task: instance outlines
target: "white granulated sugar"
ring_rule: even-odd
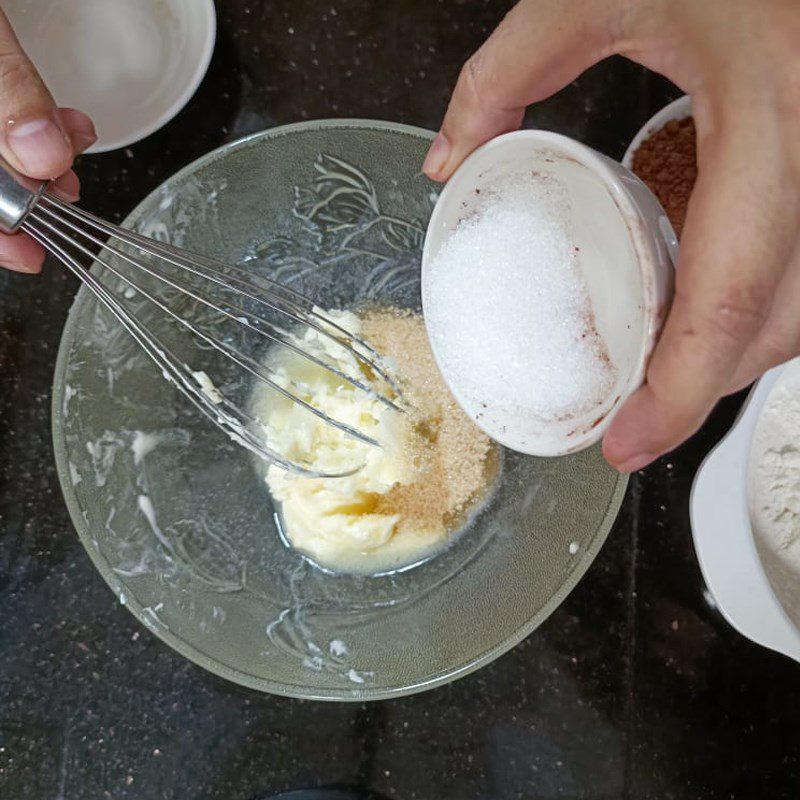
[[[566,189],[555,177],[532,174],[501,179],[481,195],[479,209],[461,223],[445,242],[431,266],[426,305],[426,319],[441,370],[452,388],[482,405],[530,413],[546,421],[588,412],[609,394],[615,376],[604,343],[594,328],[594,319],[580,264],[580,254],[572,244],[569,230],[570,206]]]

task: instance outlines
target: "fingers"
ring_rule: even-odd
[[[6,17],[0,11],[0,108],[2,112],[0,131],[0,153],[11,165],[24,174],[37,179],[52,179],[70,168],[73,158],[73,146],[58,114],[53,99],[33,66],[23,51]]]
[[[769,318],[752,344],[747,348],[734,376],[730,388],[731,393],[746,387],[768,370],[800,354],[800,314],[797,309],[800,304],[800,239],[798,241],[787,271],[776,292]]]
[[[44,259],[44,249],[36,242],[28,236],[22,233],[11,235],[0,234],[0,266],[18,272],[33,274],[40,272]],[[69,170],[50,185],[49,191],[56,196],[67,202],[73,202],[78,199],[80,191],[80,182],[74,171]]]
[[[25,54],[4,14],[0,11],[0,137],[0,155],[18,171],[30,177],[45,180],[57,179],[50,189],[64,200],[73,201],[78,198],[80,186],[77,176],[70,168],[76,155],[82,152],[96,140],[94,126],[86,115],[73,109],[58,109],[38,73]],[[26,235],[17,234],[12,236],[0,235],[0,265],[19,272],[35,273],[40,271],[44,256],[42,247]]]
[[[48,191],[66,202],[75,202],[79,199],[80,193],[80,182],[76,174],[72,169],[60,176],[55,182],[50,184]]]
[[[440,131],[427,156],[423,170],[431,179],[445,181],[470,152],[496,135],[516,129],[521,123],[525,107],[554,93],[594,63],[609,54],[621,40],[625,26],[622,10],[626,4],[610,0],[572,0],[568,5],[561,0],[520,0],[486,42],[465,65],[461,73]]]
[[[86,114],[75,109],[67,108],[59,108],[57,112],[60,122],[72,145],[73,156],[77,156],[97,141],[97,133],[93,122]]]
[[[64,108],[58,108],[57,113],[72,144],[73,153],[76,157],[98,140],[94,125],[90,118],[83,113],[74,109]],[[50,185],[49,191],[68,202],[74,202],[79,199],[80,191],[80,182],[74,170],[68,170]]]
[[[8,235],[0,234],[0,265],[13,271],[32,274],[40,273],[45,254],[41,246],[27,235],[19,233],[14,235]],[[80,188],[80,182],[74,171],[69,170],[50,185],[49,191],[56,196],[67,202],[74,202],[79,198]]]
[[[33,274],[40,272],[45,254],[43,248],[31,238],[25,235],[10,235],[0,234],[0,265],[12,271]]]
[[[781,143],[769,141],[775,123],[753,119],[746,126],[730,120],[720,127],[725,136],[716,135],[708,124],[701,129],[702,111],[698,118],[700,176],[691,199],[676,278],[675,302],[649,367],[646,383],[626,404],[614,420],[604,439],[604,452],[609,463],[625,472],[637,470],[685,440],[700,426],[716,401],[730,390],[748,346],[759,337],[771,312],[775,293],[782,280],[794,246],[798,206],[786,178]],[[753,160],[753,148],[772,157]]]

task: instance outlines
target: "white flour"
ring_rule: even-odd
[[[800,359],[795,359],[786,368],[770,394],[761,413],[752,441],[749,468],[749,500],[751,520],[757,548],[773,588],[790,616],[800,615]]]
[[[751,510],[764,533],[779,550],[791,549],[800,540],[800,360],[796,360],[785,371],[766,401],[753,439],[751,469]]]

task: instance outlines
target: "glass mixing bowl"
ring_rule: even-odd
[[[620,507],[627,479],[607,467],[597,448],[561,459],[540,459],[505,451],[500,484],[483,511],[445,550],[419,566],[379,577],[327,574],[284,545],[277,530],[275,509],[254,458],[195,412],[102,306],[83,288],[71,311],[61,343],[54,384],[53,433],[59,477],[74,524],[92,560],[119,599],[147,628],[189,659],[219,675],[255,689],[291,696],[331,700],[379,699],[427,689],[464,675],[496,658],[536,628],[568,594],[596,556]],[[276,128],[221,148],[184,169],[143,201],[124,224],[142,232],[282,280],[328,308],[373,303],[420,310],[419,268],[425,228],[438,191],[419,171],[431,134],[419,129],[378,122],[336,120]],[[182,307],[185,315],[203,313],[189,304]],[[136,307],[135,294],[124,299]]]

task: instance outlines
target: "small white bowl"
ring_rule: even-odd
[[[518,414],[515,419],[492,405],[492,398],[475,398],[450,381],[450,389],[461,406],[489,436],[511,449],[537,456],[557,456],[581,450],[599,441],[617,410],[644,379],[646,366],[671,301],[677,242],[663,209],[643,183],[620,164],[567,137],[546,131],[524,130],[500,136],[479,148],[462,164],[444,188],[436,204],[427,231],[422,260],[423,308],[427,317],[435,313],[427,299],[431,268],[440,249],[462,220],[480,203],[480,193],[502,176],[534,170],[554,174],[565,183],[570,196],[574,242],[582,253],[602,252],[606,256],[620,254],[619,258],[604,258],[617,267],[597,272],[583,268],[597,329],[617,370],[615,385],[601,404],[582,416],[546,421]],[[443,374],[448,375],[437,333],[429,326],[432,349]],[[457,306],[458,296],[449,300]],[[624,241],[625,253],[619,246]]]
[[[758,552],[750,519],[748,469],[750,462],[752,441],[765,404],[787,367],[783,365],[766,373],[753,388],[735,424],[727,435],[707,457],[698,471],[692,489],[690,505],[692,531],[696,553],[707,586],[720,612],[736,630],[751,641],[800,661],[800,634],[778,599]]]
[[[213,52],[216,36],[216,15],[213,0],[17,0],[4,0],[3,7],[27,53],[39,70],[59,105],[77,108],[93,118],[100,138],[87,152],[103,152],[125,147],[146,137],[170,121],[189,101],[206,73]]]
[[[682,120],[692,115],[692,104],[690,95],[684,95],[664,107],[651,117],[641,128],[631,142],[626,151],[621,162],[627,169],[632,170],[633,166],[633,155],[642,143],[646,139],[653,133],[663,127],[669,122]]]

